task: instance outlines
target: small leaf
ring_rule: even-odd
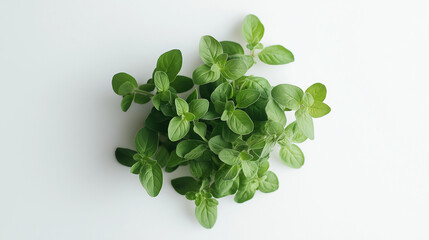
[[[223,149],[227,149],[231,148],[231,144],[227,142],[219,135],[211,138],[210,139],[208,143],[211,151],[216,154],[219,154]]]
[[[278,103],[287,108],[293,110],[298,110],[300,107],[301,100],[304,94],[302,90],[300,88],[293,85],[287,84],[280,84],[273,88],[271,92],[272,96]]]
[[[240,169],[239,165],[235,165],[229,166],[231,165],[226,165],[226,171],[224,173],[223,179],[226,180],[233,180],[239,173]]]
[[[242,135],[246,135],[252,132],[254,128],[254,126],[253,122],[248,115],[244,111],[237,109],[236,109],[231,116],[227,121],[228,126],[234,133]]]
[[[156,153],[158,146],[158,133],[151,130],[145,127],[145,128],[140,129],[135,138],[135,146],[138,152],[148,157],[150,157]]]
[[[137,152],[133,150],[125,148],[117,148],[115,151],[115,156],[118,162],[123,165],[126,166],[130,167],[134,165],[136,162],[133,157]]]
[[[207,199],[205,198],[201,200],[201,201],[196,207],[195,211],[195,215],[199,223],[204,227],[209,229],[213,227],[216,221],[217,217],[217,209],[218,201],[215,199],[211,198]]]
[[[301,129],[305,136],[312,140],[314,139],[314,129],[312,117],[309,114],[304,108],[302,108],[295,112],[295,115],[298,128]]]
[[[147,95],[136,93],[134,97],[134,102],[139,104],[143,104],[147,103],[152,99]]]
[[[249,179],[251,180],[245,178],[244,174],[240,174],[240,183],[239,188],[234,198],[234,201],[238,203],[242,203],[251,199],[252,199],[259,185],[259,183],[257,179]]]
[[[191,160],[196,159],[203,155],[204,152],[207,148],[208,147],[204,144],[202,144],[193,149],[185,155],[184,156],[185,159]]]
[[[197,192],[202,184],[198,182],[198,181],[191,177],[180,177],[171,180],[171,183],[176,192],[182,195],[184,195],[189,192]]]
[[[154,82],[156,87],[159,92],[163,92],[168,90],[170,86],[170,82],[168,78],[168,75],[164,72],[160,71],[156,71],[154,75]]]
[[[122,96],[128,95],[133,93],[135,88],[135,87],[132,83],[128,82],[123,83],[119,88],[118,93],[118,94]]]
[[[254,15],[251,14],[246,16],[243,22],[242,27],[242,34],[244,38],[250,45],[255,46],[259,43],[262,38],[264,34],[264,27],[263,25],[258,18]]]
[[[270,65],[277,65],[286,64],[294,61],[294,57],[292,53],[287,49],[280,45],[272,45],[274,46],[269,46],[263,49],[258,55],[259,59],[263,62]]]
[[[206,36],[201,37],[199,45],[199,54],[204,63],[208,65],[212,65],[215,61],[216,57],[223,53],[223,50],[221,45],[217,40],[210,36],[206,35]]]
[[[260,96],[260,92],[256,90],[252,89],[248,89],[239,91],[236,97],[237,104],[237,108],[245,108],[251,105],[256,102],[259,98]]]
[[[247,65],[241,60],[237,59],[233,59],[228,61],[227,61],[221,72],[223,77],[224,77],[227,79],[234,80],[239,78],[244,75],[247,71]]]
[[[187,99],[186,97],[186,101],[188,104],[193,100],[198,99],[198,93],[197,89],[194,89],[194,91],[192,91],[192,93],[188,95]]]
[[[189,105],[189,112],[193,113],[195,116],[195,120],[197,120],[204,116],[208,110],[209,108],[209,101],[205,99],[195,99],[191,101]]]
[[[112,87],[115,93],[118,94],[119,94],[119,90],[120,86],[126,82],[132,83],[131,84],[131,85],[137,88],[138,85],[135,79],[130,75],[126,73],[121,72],[114,75],[112,79]]]
[[[306,90],[306,92],[311,94],[313,97],[315,101],[323,102],[326,97],[327,93],[326,86],[320,83],[316,83],[312,85]]]
[[[193,82],[198,85],[203,85],[209,83],[214,82],[219,79],[220,75],[220,71],[216,72],[214,72],[212,71],[210,66],[206,65],[201,65],[195,69],[192,75]]]
[[[191,122],[189,121],[193,121],[195,120],[195,116],[194,114],[189,112],[185,112],[183,115],[185,120]]]
[[[123,112],[126,112],[130,107],[134,98],[134,94],[130,95],[128,95],[124,96],[121,102],[121,108]]]
[[[152,162],[146,162],[141,168],[141,170],[139,176],[140,181],[142,185],[150,196],[154,197],[158,195],[162,187],[163,181],[163,177],[162,170],[159,165],[154,161],[150,161]]]
[[[280,156],[284,163],[288,166],[292,168],[299,168],[303,166],[304,162],[304,156],[301,150],[297,145],[293,144],[289,146],[282,146],[280,150]]]
[[[189,111],[189,107],[187,102],[184,100],[180,98],[176,98],[175,100],[175,104],[176,110],[178,116],[182,116],[185,113]]]
[[[166,166],[169,158],[169,153],[167,149],[163,146],[160,146],[154,158],[157,161],[161,168]]]
[[[279,182],[277,177],[273,172],[269,171],[265,173],[262,179],[264,179],[263,180],[259,182],[259,188],[258,188],[261,192],[268,193],[276,191],[279,187]]]
[[[175,78],[175,80],[170,84],[177,92],[178,93],[182,93],[187,91],[191,89],[194,85],[193,80],[190,78],[185,76],[179,75]]]
[[[314,101],[314,99],[311,94],[310,94],[306,92],[303,96],[302,101],[303,105],[307,107],[309,107],[313,105]]]
[[[172,82],[174,81],[182,66],[182,55],[181,51],[177,49],[174,49],[164,53],[158,58],[157,65],[155,71],[161,71],[165,72],[168,76],[169,81]]]
[[[327,115],[331,110],[331,108],[326,104],[322,102],[316,101],[308,108],[308,113],[314,118],[318,118]]]
[[[235,165],[239,163],[241,161],[240,156],[240,152],[237,151],[232,149],[224,149],[219,152],[219,159],[223,162],[229,165]]]
[[[189,131],[190,127],[190,123],[184,119],[183,119],[180,117],[176,117],[172,118],[168,126],[168,138],[172,141],[174,142],[179,140],[183,138]]]
[[[300,143],[304,142],[307,138],[302,131],[298,126],[297,126],[296,121],[288,125],[285,130],[286,137],[290,139],[291,141],[296,143]]]
[[[254,177],[257,173],[258,169],[258,164],[254,161],[242,161],[242,163],[241,163],[243,174],[247,177],[245,178],[250,178]]]
[[[229,55],[240,54],[244,54],[244,51],[241,45],[238,43],[231,41],[221,41],[220,43],[223,49],[223,52]]]
[[[134,174],[139,174],[142,166],[141,162],[135,162],[135,164],[130,168],[130,172]]]
[[[205,140],[206,139],[205,137],[207,130],[207,125],[205,123],[201,122],[195,122],[194,124],[193,131],[198,134],[201,138]]]
[[[184,140],[180,142],[179,143],[176,148],[176,153],[178,157],[184,158],[186,154],[187,154],[196,148],[201,145],[204,145],[204,142],[199,140]]]

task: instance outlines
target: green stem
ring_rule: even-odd
[[[151,96],[153,96],[155,95],[151,93],[143,90],[137,89],[135,89],[134,92],[137,93],[143,94]]]

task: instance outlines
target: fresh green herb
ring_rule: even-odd
[[[135,137],[135,149],[117,148],[115,154],[117,161],[123,165],[130,167],[130,172],[139,175],[140,182],[150,196],[154,197],[159,194],[163,183],[162,167],[167,172],[171,172],[180,167],[188,167],[192,176],[184,176],[172,180],[171,184],[178,193],[195,202],[195,215],[199,223],[206,228],[212,228],[216,222],[218,201],[215,199],[235,194],[234,200],[239,204],[252,199],[257,191],[268,193],[275,191],[279,188],[278,178],[269,168],[268,160],[275,145],[280,144],[280,157],[286,165],[292,168],[301,168],[304,163],[304,154],[297,145],[308,139],[314,139],[313,118],[319,118],[329,113],[331,109],[324,101],[327,93],[325,85],[316,82],[304,92],[301,88],[288,84],[282,84],[272,87],[266,78],[245,74],[259,60],[263,63],[274,65],[286,64],[295,61],[292,52],[280,45],[264,47],[261,42],[265,31],[264,26],[255,15],[247,15],[242,25],[242,34],[246,42],[247,53],[239,43],[231,41],[218,41],[211,36],[203,36],[200,41],[199,52],[203,64],[195,69],[191,78],[179,75],[182,65],[182,53],[177,48],[160,55],[151,78],[145,83],[139,86],[135,78],[126,73],[119,73],[113,76],[112,85],[114,92],[122,97],[121,105],[122,111],[127,111],[132,103],[145,104],[152,101],[153,107],[145,122],[145,127],[140,130]],[[286,111],[295,111],[295,121],[287,125]],[[196,85],[195,89],[183,99],[177,95],[191,90]]]

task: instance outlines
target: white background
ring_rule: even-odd
[[[0,0],[0,62],[1,100],[0,136],[1,156],[0,181],[0,239],[330,239],[429,239],[429,167],[428,140],[429,2],[425,0],[374,0],[234,1],[230,0],[202,1],[72,0],[68,1],[50,0],[27,1],[21,0]],[[302,144],[307,161],[299,171],[283,166],[276,152],[271,159],[271,168],[279,177],[281,189],[271,194],[258,193],[250,202],[236,204],[230,196],[220,200],[217,223],[212,230],[203,229],[194,218],[194,204],[174,192],[169,182],[173,178],[186,173],[181,171],[165,175],[163,189],[157,198],[150,198],[141,186],[137,177],[115,161],[113,152],[117,146],[132,147],[134,135],[141,126],[150,106],[133,105],[127,114],[120,111],[120,98],[111,90],[111,76],[120,71],[131,73],[141,84],[149,78],[160,54],[175,47],[181,49],[184,56],[182,74],[191,75],[193,69],[201,63],[197,53],[199,37],[208,33],[220,40],[242,41],[240,34],[241,20],[249,13],[257,14],[265,26],[264,45],[283,44],[295,54],[295,62],[284,66],[257,65],[250,74],[265,76],[272,84],[289,83],[305,88],[316,82],[325,83],[328,89],[327,103],[332,107],[332,113],[315,121],[316,139]]]

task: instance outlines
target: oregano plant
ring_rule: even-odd
[[[148,194],[154,198],[160,193],[163,183],[163,171],[172,172],[181,167],[189,168],[191,175],[177,178],[171,181],[172,186],[178,193],[195,202],[195,215],[199,223],[206,228],[213,228],[217,218],[218,199],[232,194],[236,203],[243,203],[253,198],[256,191],[268,193],[278,190],[279,182],[276,174],[269,170],[269,157],[275,145],[280,144],[280,157],[286,165],[292,168],[300,168],[304,163],[304,156],[297,144],[314,138],[313,118],[318,118],[330,113],[330,107],[324,102],[327,91],[323,84],[315,83],[305,90],[290,84],[282,84],[272,87],[266,78],[245,74],[258,61],[271,65],[289,64],[295,60],[292,52],[280,45],[275,45],[264,47],[261,42],[265,30],[264,26],[255,15],[247,15],[242,25],[242,34],[246,42],[247,52],[238,42],[228,41],[219,41],[211,36],[203,36],[200,41],[199,52],[202,62],[194,71],[191,78],[186,76],[178,75],[182,66],[182,55],[180,50],[175,49],[160,55],[150,79],[144,84],[139,85],[135,78],[126,73],[119,73],[113,76],[112,85],[114,92],[122,97],[121,107],[124,112],[128,110],[132,103],[143,104],[152,102],[153,107],[145,122],[145,126],[135,135],[135,149],[117,148],[115,154],[118,162],[131,168],[130,172],[139,176],[140,182]],[[285,112],[294,111],[295,120],[288,124]],[[186,97],[177,95],[192,90]]]

